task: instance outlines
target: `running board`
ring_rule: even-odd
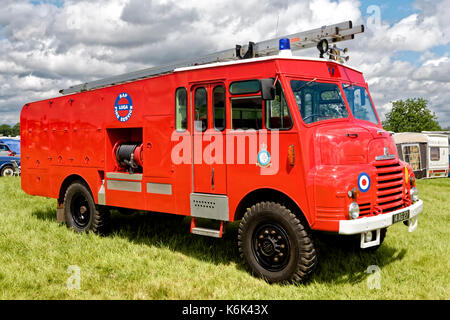
[[[220,226],[219,230],[215,229],[200,227],[199,228],[196,224],[196,219],[192,217],[191,224],[191,233],[194,234],[211,237],[218,238],[222,238],[223,234],[223,231],[224,221],[220,221]]]

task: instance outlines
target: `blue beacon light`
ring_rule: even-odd
[[[282,50],[290,50],[290,40],[287,38],[281,38],[279,41],[279,48],[280,52]]]
[[[281,38],[279,41],[279,54],[280,56],[284,56],[288,57],[293,55],[292,54],[290,46],[290,39],[286,38]]]

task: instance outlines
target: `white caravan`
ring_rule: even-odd
[[[428,142],[427,149],[427,157],[428,163],[427,174],[427,178],[444,177],[448,177],[449,167],[449,140],[448,136],[444,134],[430,133],[423,133],[427,138]]]

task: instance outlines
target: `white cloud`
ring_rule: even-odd
[[[232,0],[207,3],[201,0],[93,0],[66,0],[61,8],[47,3],[34,5],[25,0],[17,1],[3,0],[0,18],[0,123],[7,121],[11,123],[18,121],[21,106],[27,102],[58,95],[58,90],[80,82],[122,73],[233,47],[237,44],[243,44],[285,34],[348,20],[360,23],[364,20],[358,0],[315,0],[307,1],[271,0]],[[448,55],[438,56],[430,50],[437,46],[449,44],[450,38],[450,1],[417,0],[415,4],[420,13],[410,15],[391,25],[383,21],[377,26],[372,24],[363,35],[357,35],[356,40],[344,43],[350,50],[350,64],[362,70],[369,84],[373,98],[381,114],[389,111],[393,100],[419,96],[429,99],[433,110],[442,118],[441,124],[450,126],[450,116],[448,112],[450,63]],[[421,59],[415,63],[399,60],[396,55],[401,50],[413,50],[421,53]],[[299,54],[318,55],[314,48]]]

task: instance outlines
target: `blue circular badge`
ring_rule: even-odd
[[[271,158],[269,152],[266,150],[262,150],[258,152],[257,158],[258,164],[262,167],[267,167],[270,163]]]
[[[125,93],[120,93],[117,97],[115,101],[114,108],[115,115],[118,120],[122,122],[125,122],[129,120],[131,116],[133,111],[133,107],[132,100],[129,94],[124,92]]]
[[[360,191],[364,193],[368,191],[370,187],[371,183],[370,178],[368,174],[364,172],[363,172],[359,174],[357,184],[358,182],[358,187]]]

